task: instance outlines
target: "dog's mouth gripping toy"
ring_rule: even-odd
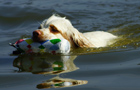
[[[65,39],[54,39],[48,40],[41,42],[35,42],[30,38],[24,38],[26,39],[21,39],[19,40],[15,43],[14,44],[10,43],[9,44],[17,49],[17,50],[13,52],[13,54],[15,53],[16,55],[17,51],[19,53],[49,53],[56,54],[61,53],[59,54],[69,53],[70,51],[70,43]]]

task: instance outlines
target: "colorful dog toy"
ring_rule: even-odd
[[[54,54],[61,53],[61,54],[68,53],[70,50],[70,44],[67,40],[63,39],[55,39],[47,40],[43,42],[35,42],[30,38],[25,38],[27,39],[22,39],[18,40],[15,44],[9,43],[10,45],[15,47],[16,48],[18,52],[23,53],[45,53],[45,52]]]

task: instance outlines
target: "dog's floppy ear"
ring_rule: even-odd
[[[78,32],[78,33],[75,34],[74,32],[73,35],[70,37],[71,39],[77,47],[83,47],[81,48],[86,47],[94,47],[94,46],[82,33]]]

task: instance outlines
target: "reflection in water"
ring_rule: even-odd
[[[56,77],[55,77],[51,79],[46,81],[43,83],[37,85],[38,90],[39,89],[48,88],[57,88],[68,87],[80,85],[86,84],[89,82],[85,80],[77,80],[64,78]]]
[[[64,56],[50,55],[44,56],[46,55],[20,55],[19,57],[15,59],[13,65],[16,67],[18,67],[20,72],[32,72],[34,74],[57,74],[69,72],[73,71],[78,69],[79,68],[75,66],[73,62],[73,60],[77,57],[75,56]]]
[[[73,62],[74,60],[77,56],[70,56],[54,55],[46,55],[48,56],[44,55],[20,55],[14,60],[13,65],[14,67],[18,67],[19,68],[19,72],[30,72],[34,74],[45,74],[45,75],[49,74],[54,75],[58,75],[62,73],[71,72],[76,70],[79,69]],[[37,88],[56,88],[67,87],[76,86],[78,85],[87,84],[88,81],[80,80],[76,80],[64,78],[56,77],[51,79],[43,83],[37,85]]]

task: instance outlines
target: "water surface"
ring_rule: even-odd
[[[68,90],[75,90],[79,89],[84,90],[88,89],[89,90],[140,90],[140,72],[139,74],[140,68],[140,23],[140,9],[139,0],[116,0],[118,1],[110,0],[68,0],[66,1],[62,0],[56,1],[58,0],[37,1],[39,0],[16,0],[12,1],[6,0],[0,0],[0,49],[0,87],[1,90],[27,90],[50,89],[58,88],[61,90],[67,89]],[[96,48],[87,48],[79,49],[72,51],[69,55],[63,56],[59,55],[55,57],[51,55],[26,55],[12,56],[10,55],[14,49],[7,44],[10,42],[14,42],[21,38],[26,37],[30,37],[33,30],[36,30],[41,22],[45,19],[49,17],[55,13],[61,16],[65,16],[72,22],[73,26],[77,28],[80,32],[95,31],[107,31],[112,33],[120,37],[118,41],[114,44],[108,47],[95,49]]]

